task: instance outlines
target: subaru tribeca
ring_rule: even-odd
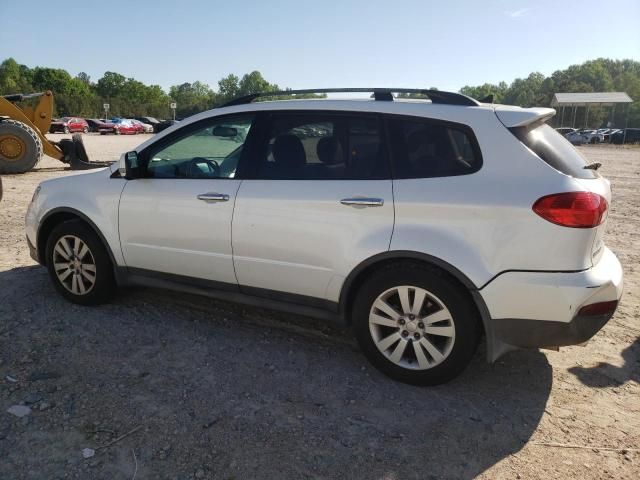
[[[142,285],[192,292],[269,309],[282,309],[308,316],[343,319],[351,325],[362,350],[372,364],[394,379],[415,384],[438,384],[454,378],[469,362],[483,337],[489,362],[515,348],[552,348],[586,342],[610,320],[622,295],[623,277],[619,261],[602,242],[611,194],[609,182],[571,144],[545,123],[556,111],[546,108],[525,108],[481,103],[460,94],[426,90],[351,89],[373,93],[370,99],[253,101],[260,95],[251,95],[186,119],[123,155],[111,168],[42,182],[35,193],[25,221],[32,257],[47,268],[57,292],[72,302],[90,306],[107,301],[119,286]],[[395,92],[419,93],[426,99],[394,99]],[[327,89],[314,92],[337,92],[345,89]]]

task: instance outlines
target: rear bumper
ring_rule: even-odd
[[[619,261],[609,249],[605,249],[599,261],[593,268],[578,272],[504,272],[479,291],[486,304],[490,318],[491,335],[497,351],[492,354],[493,360],[499,356],[498,351],[507,351],[512,347],[537,348],[554,347],[578,344],[587,341],[601,329],[613,315],[615,308],[606,314],[596,315],[579,315],[580,309],[585,306],[603,302],[617,301],[621,298],[623,290],[623,272]],[[505,348],[497,348],[500,344]]]
[[[563,346],[574,345],[586,342],[596,334],[609,320],[615,311],[605,315],[587,316],[578,315],[568,323],[553,321],[546,321],[523,319],[498,319],[493,321],[494,336],[497,341],[520,348],[553,348]]]

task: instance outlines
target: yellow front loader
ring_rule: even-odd
[[[44,154],[69,164],[71,169],[76,169],[80,170],[105,167],[107,163],[89,162],[80,134],[74,135],[72,139],[64,139],[58,142],[49,141],[44,134],[48,132],[52,119],[54,97],[51,91],[41,93],[27,94],[17,94],[0,96],[0,174],[16,174],[28,172],[38,163]],[[24,100],[39,98],[38,102],[34,105],[20,105]]]

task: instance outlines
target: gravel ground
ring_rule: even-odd
[[[284,315],[188,295],[145,289],[122,292],[112,304],[93,309],[69,304],[54,292],[46,273],[30,259],[24,236],[23,217],[35,186],[43,179],[69,174],[60,163],[47,158],[30,174],[3,177],[5,195],[0,205],[0,478],[9,479],[365,478],[369,479],[440,478],[521,478],[640,479],[640,235],[640,148],[582,147],[589,160],[603,162],[602,172],[612,181],[614,197],[606,241],[623,263],[626,276],[625,296],[613,320],[585,347],[562,348],[560,352],[521,351],[510,353],[491,366],[484,362],[482,348],[466,372],[452,383],[434,388],[417,388],[393,382],[369,366],[345,328],[290,315]],[[147,138],[87,135],[85,144],[93,160],[110,160]]]

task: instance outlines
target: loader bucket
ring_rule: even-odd
[[[90,162],[80,134],[74,134],[71,139],[63,139],[56,143],[64,155],[61,161],[70,165],[71,170],[84,170],[108,167],[112,162]]]

